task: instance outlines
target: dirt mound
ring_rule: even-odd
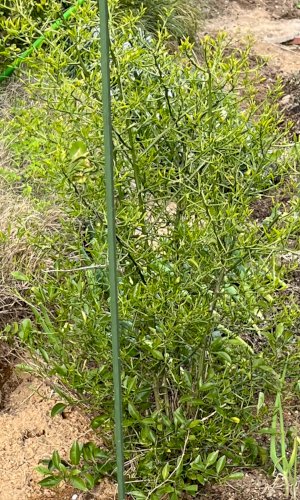
[[[68,458],[69,450],[74,440],[87,441],[93,438],[88,419],[76,410],[67,410],[64,416],[60,415],[51,419],[50,412],[57,400],[50,386],[31,376],[18,373],[14,370],[11,353],[8,347],[2,345],[0,359],[0,396],[1,400],[0,423],[0,500],[19,500],[30,499],[35,500],[49,498],[60,500],[71,499],[76,492],[71,487],[64,485],[57,489],[52,491],[39,488],[38,482],[42,477],[34,470],[39,461],[50,456],[54,450],[58,450],[62,457]],[[112,498],[107,490],[106,496],[97,498]]]
[[[226,13],[230,15],[230,11],[238,6],[244,9],[253,9],[258,7],[264,9],[271,14],[272,18],[283,19],[290,19],[299,17],[300,13],[299,9],[297,7],[297,2],[294,0],[219,0],[215,6],[215,10],[218,10],[220,14]]]
[[[115,498],[115,486],[105,481],[92,492],[87,494],[81,494],[69,485],[63,484],[59,487],[52,490],[42,489],[37,483],[43,478],[34,470],[40,460],[49,457],[54,450],[58,450],[62,458],[68,460],[70,447],[75,440],[82,442],[96,439],[90,427],[90,420],[78,410],[73,408],[68,409],[61,415],[51,418],[50,413],[52,408],[58,400],[50,385],[30,375],[16,371],[15,366],[16,362],[20,360],[12,350],[4,343],[0,344],[0,489],[0,500],[43,500],[48,498],[58,500],[86,500],[96,498],[100,500],[111,500]]]
[[[272,11],[268,7],[266,2],[257,1],[252,3],[246,2],[229,2],[227,8],[220,9],[222,15],[207,20],[204,26],[205,31],[213,35],[220,31],[224,31],[228,33],[234,44],[242,46],[245,39],[250,37],[254,42],[254,49],[257,54],[267,60],[270,59],[272,65],[278,74],[292,74],[300,71],[300,53],[299,46],[289,46],[285,45],[289,40],[300,35],[300,10],[297,8],[298,14],[297,18],[288,18],[280,16],[275,16],[275,6]]]
[[[294,124],[293,128],[293,132],[300,138],[300,72],[296,74],[285,80],[285,95],[283,98],[281,103],[286,115],[291,119]]]

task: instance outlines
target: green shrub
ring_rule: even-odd
[[[49,2],[42,0],[20,0],[16,1],[4,0],[0,5],[0,68],[4,68],[23,51],[27,49],[36,39],[48,29],[55,20],[59,18],[65,10],[76,2],[71,0],[67,1],[57,0]],[[142,13],[139,24],[147,31],[155,33],[159,27],[166,25],[173,38],[178,39],[188,35],[194,38],[196,31],[196,21],[199,10],[195,6],[193,0],[146,0],[142,3],[138,0],[111,0],[111,6],[115,21],[122,18],[124,10],[136,14]],[[78,9],[74,16],[78,19],[82,10]],[[92,4],[94,9],[98,1],[94,0]]]
[[[61,11],[61,2],[55,0],[47,3],[42,0],[12,0],[3,0],[0,5],[0,68],[5,69],[6,65],[8,64],[24,50],[28,48],[35,40],[51,23],[58,16]]]
[[[293,346],[291,327],[299,311],[293,301],[287,304],[281,291],[286,288],[278,256],[287,245],[297,225],[292,209],[278,202],[262,222],[252,216],[254,204],[277,185],[284,185],[293,160],[281,147],[287,133],[278,127],[281,117],[274,102],[281,92],[278,86],[262,101],[258,98],[260,74],[249,66],[248,50],[228,50],[228,41],[221,36],[216,41],[206,36],[201,43],[202,65],[197,64],[188,41],[182,42],[177,53],[170,54],[166,48],[169,37],[163,28],[154,39],[139,28],[140,18],[131,12],[112,24],[112,88],[116,177],[116,198],[124,405],[126,476],[136,498],[179,498],[183,491],[194,495],[198,487],[226,473],[228,478],[234,467],[265,461],[264,448],[253,439],[252,428],[260,426],[260,414],[253,412],[259,392],[278,388],[280,373],[271,366],[284,362],[283,341],[288,352]],[[24,320],[17,329],[20,340],[28,346],[42,373],[59,377],[58,391],[67,402],[81,402],[94,418],[92,426],[110,434],[113,418],[111,344],[107,261],[101,91],[97,33],[98,21],[95,4],[87,2],[79,19],[71,21],[65,33],[29,61],[23,75],[26,95],[17,103],[9,129],[16,164],[26,164],[21,179],[37,204],[47,196],[66,213],[62,229],[54,238],[33,235],[33,243],[50,257],[54,264],[37,283],[33,280],[27,298],[36,320]],[[97,465],[86,457],[80,477],[86,487],[114,467],[102,454]],[[59,480],[69,475],[60,470],[56,454],[47,470]],[[277,323],[284,324],[284,334],[275,333]]]

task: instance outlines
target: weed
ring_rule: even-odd
[[[286,433],[284,423],[284,415],[282,405],[282,392],[286,374],[286,366],[281,379],[281,386],[277,393],[274,408],[274,413],[272,423],[272,433],[270,447],[270,456],[274,465],[275,470],[282,474],[284,480],[286,497],[290,499],[290,493],[295,500],[297,498],[296,485],[297,487],[298,456],[298,448],[300,441],[299,437],[296,435],[293,439],[293,447],[290,456],[288,455]],[[279,419],[279,437],[281,452],[278,458],[277,449],[278,421]]]

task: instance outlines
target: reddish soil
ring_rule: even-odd
[[[204,26],[205,31],[212,34],[215,34],[220,31],[226,31],[235,44],[235,45],[243,43],[249,36],[253,43],[255,53],[267,60],[269,60],[272,67],[278,74],[285,75],[290,75],[300,71],[300,53],[299,46],[295,45],[288,45],[289,41],[300,35],[300,9],[293,7],[294,2],[288,1],[275,2],[258,0],[254,0],[230,1],[222,0],[216,4],[218,15],[207,20]]]

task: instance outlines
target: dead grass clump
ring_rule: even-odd
[[[15,104],[18,99],[19,101],[22,95],[25,98],[24,84],[23,86],[23,82],[12,77],[0,90],[0,114],[1,118],[7,118],[7,119],[11,118],[11,109]]]
[[[38,277],[45,267],[51,266],[51,262],[45,253],[39,246],[34,244],[34,240],[54,233],[60,230],[60,222],[61,214],[59,210],[55,208],[40,211],[27,199],[20,196],[13,191],[5,189],[0,184],[0,328],[4,327],[8,322],[17,320],[28,314],[27,307],[21,299],[29,284],[21,275]]]

